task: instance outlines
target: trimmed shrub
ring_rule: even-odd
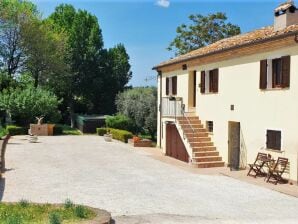
[[[6,129],[10,135],[27,135],[28,133],[28,128],[26,128],[18,126],[12,125],[8,125],[6,128]]]
[[[1,138],[8,134],[8,131],[4,128],[0,128],[0,138]]]
[[[96,131],[99,136],[102,136],[107,133],[107,129],[105,128],[97,128]]]
[[[113,139],[114,139],[127,143],[129,139],[133,137],[133,134],[131,132],[124,130],[114,129],[108,128],[108,132],[109,131],[111,135],[112,133]]]
[[[128,139],[133,138],[133,134],[131,132],[124,130],[108,128],[97,128],[97,131],[98,135],[102,136],[107,133],[110,132],[108,133],[112,134],[112,138],[123,142],[126,143],[128,142]]]
[[[119,114],[115,116],[107,116],[105,122],[107,127],[110,128],[117,129],[121,130],[134,131],[134,124],[132,120],[126,116],[124,115]]]

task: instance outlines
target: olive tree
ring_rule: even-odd
[[[154,141],[157,128],[157,91],[156,87],[140,87],[136,88],[130,89],[118,94],[116,98],[116,104],[118,112],[128,117],[133,120],[136,126],[138,127],[139,131],[144,131],[150,134],[151,137]]]

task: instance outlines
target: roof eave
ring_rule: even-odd
[[[236,49],[243,47],[245,47],[257,44],[264,43],[269,41],[276,40],[287,37],[293,35],[298,35],[298,31],[293,31],[295,32],[291,32],[275,36],[265,39],[258,40],[254,42],[246,43],[239,45],[233,46],[228,48],[222,49],[208,53],[202,55],[192,56],[188,58],[179,60],[177,61],[166,63],[162,65],[158,65],[153,67],[152,70],[157,70],[161,68],[176,64],[182,63],[191,60],[200,58],[213,55],[224,52]]]

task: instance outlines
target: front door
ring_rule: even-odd
[[[238,170],[240,167],[240,122],[229,121],[228,132],[228,163],[230,167],[231,170]]]
[[[182,161],[187,162],[189,161],[189,156],[182,140],[177,129],[175,124],[173,123],[169,123],[167,124],[166,125],[166,155]]]

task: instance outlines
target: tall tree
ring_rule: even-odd
[[[6,72],[11,77],[22,68],[25,56],[21,48],[21,28],[23,24],[38,16],[38,14],[35,5],[28,1],[22,0],[1,0],[0,3],[0,69]]]
[[[60,32],[64,32],[67,36],[67,53],[65,59],[66,62],[70,67],[71,74],[67,96],[68,105],[70,110],[71,118],[74,111],[75,103],[84,99],[90,100],[96,91],[96,90],[101,88],[99,79],[102,74],[101,63],[103,48],[103,40],[101,30],[99,26],[97,18],[84,10],[80,10],[76,11],[71,5],[62,4],[56,8],[54,13],[49,17],[49,21],[53,24],[54,29]]]
[[[227,22],[227,17],[225,13],[219,12],[205,16],[198,14],[188,16],[192,23],[189,25],[183,24],[176,28],[177,35],[171,43],[167,49],[171,51],[175,51],[175,54],[178,55],[184,54],[196,49],[200,48],[213,43],[224,38],[230,37],[241,33],[240,27]]]
[[[28,70],[34,79],[34,86],[36,87],[40,84],[46,84],[47,81],[52,78],[57,78],[50,76],[59,75],[60,77],[64,74],[68,72],[68,67],[64,60],[65,50],[65,43],[64,36],[55,32],[51,31],[50,27],[47,22],[43,22],[39,20],[34,20],[29,22],[25,22],[21,29],[22,36],[21,40],[22,50],[26,56],[24,62],[24,66],[26,70]]]
[[[129,56],[123,44],[119,44],[112,48],[107,51],[107,65],[103,66],[105,71],[104,79],[103,81],[104,83],[102,91],[102,105],[105,109],[104,113],[111,114],[115,112],[116,108],[115,102],[116,96],[119,92],[123,92],[125,88],[132,76],[131,67],[129,61]]]

